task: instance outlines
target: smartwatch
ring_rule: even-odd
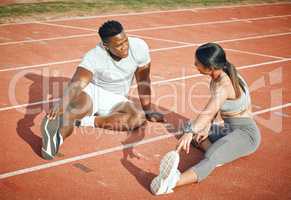
[[[193,130],[193,126],[191,121],[189,120],[185,122],[182,129],[183,133],[189,134],[187,133],[193,133],[194,134]]]

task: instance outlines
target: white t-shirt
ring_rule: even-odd
[[[147,64],[151,61],[149,52],[149,48],[145,41],[141,39],[137,38],[128,37],[129,47],[129,52],[127,57],[122,59],[119,61],[114,61],[108,53],[104,48],[101,43],[96,46],[96,48],[92,49],[86,53],[81,62],[79,66],[84,68],[88,70],[93,73],[93,78],[91,82],[96,85],[106,90],[120,95],[127,96],[134,76],[134,73],[138,67],[141,67]]]

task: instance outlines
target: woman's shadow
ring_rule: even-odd
[[[61,97],[63,92],[64,86],[68,83],[69,79],[64,77],[47,77],[40,75],[36,73],[27,73],[24,77],[32,81],[32,83],[29,87],[29,102],[28,100],[29,105],[25,108],[25,112],[24,117],[17,122],[16,130],[19,136],[30,145],[33,151],[39,156],[41,156],[41,151],[42,141],[41,137],[36,134],[32,131],[32,127],[35,125],[34,122],[35,118],[44,111],[47,112],[48,110],[53,104],[52,100]],[[50,102],[42,102],[47,100],[51,98]]]

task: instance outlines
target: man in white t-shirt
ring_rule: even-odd
[[[53,159],[64,139],[71,135],[75,124],[78,123],[78,126],[85,126],[100,127],[115,130],[132,130],[144,124],[146,120],[158,122],[163,122],[164,118],[162,114],[151,111],[150,65],[151,61],[149,52],[149,48],[143,39],[127,37],[121,24],[116,21],[108,21],[100,27],[98,31],[101,41],[95,48],[86,53],[73,76],[68,86],[62,99],[48,114],[44,119],[41,126],[42,136],[42,157],[45,159]],[[127,98],[130,87],[134,76],[135,76],[141,104],[143,110],[139,109],[134,103]]]

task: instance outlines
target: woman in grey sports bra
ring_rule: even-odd
[[[201,46],[196,50],[195,57],[195,64],[200,73],[211,77],[210,89],[211,93],[211,97],[204,109],[195,120],[192,120],[185,124],[184,129],[184,133],[178,142],[177,151],[170,152],[162,159],[160,167],[160,174],[151,182],[151,191],[156,195],[168,193],[172,192],[175,187],[204,180],[216,167],[235,160],[241,157],[249,155],[257,150],[261,140],[260,133],[252,117],[251,110],[251,101],[248,87],[246,82],[238,73],[234,66],[228,62],[224,51],[218,44],[212,43],[208,43]],[[204,159],[189,169],[182,173],[178,169],[179,157],[179,153],[182,149],[188,153],[191,143],[205,151]],[[224,122],[224,125],[214,125],[213,121],[219,111]]]

